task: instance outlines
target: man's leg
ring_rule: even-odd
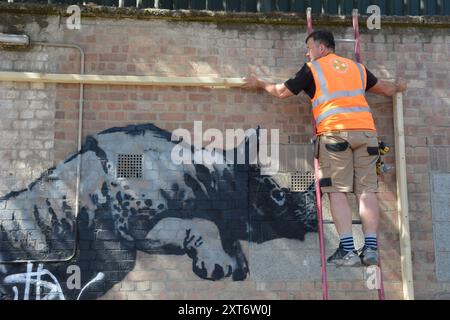
[[[363,132],[354,135],[359,135],[360,141],[360,146],[354,149],[355,176],[354,189],[355,194],[357,194],[359,202],[359,211],[364,234],[364,246],[360,254],[361,259],[364,265],[374,265],[378,264],[377,241],[377,233],[380,216],[380,210],[378,206],[378,200],[376,194],[378,184],[376,170],[376,163],[379,156],[377,136],[375,132]]]
[[[338,193],[334,192],[332,193],[328,193],[330,201],[330,209],[336,229],[339,235],[340,239],[339,247],[334,254],[327,259],[328,263],[333,263],[339,266],[360,266],[360,259],[358,256],[354,246],[354,241],[352,231],[352,214],[350,206],[349,206],[346,193]]]
[[[351,209],[348,203],[346,193],[328,193],[330,202],[330,209],[333,220],[337,231],[340,236],[347,234],[352,234],[352,214]]]
[[[377,238],[377,234],[380,216],[380,210],[378,204],[378,200],[376,194],[372,192],[365,192],[360,195],[358,195],[360,207],[360,216],[362,224],[364,235],[364,246],[360,255],[363,264],[368,265],[377,265],[379,260],[377,251],[378,247]]]
[[[338,249],[327,259],[327,263],[332,263],[338,266],[359,266],[361,262],[355,249],[352,231],[352,214],[347,199],[346,193],[353,192],[353,174],[354,170],[353,165],[353,152],[347,139],[348,137],[348,132],[334,132],[325,134],[320,137],[319,160],[319,174],[321,190],[329,195],[330,203],[330,209],[336,229],[339,235],[340,241]]]
[[[359,200],[359,211],[362,224],[363,231],[365,235],[370,234],[377,234],[380,216],[380,210],[378,204],[378,200],[376,194],[372,192],[365,192],[358,196]]]

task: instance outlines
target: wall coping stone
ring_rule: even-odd
[[[240,23],[249,24],[284,25],[297,25],[306,26],[306,13],[282,12],[270,12],[260,13],[246,12],[233,12],[198,10],[177,10],[155,9],[140,9],[132,7],[123,8],[103,6],[92,4],[87,5],[80,5],[81,15],[83,17],[118,19],[128,18],[140,20],[148,20],[159,19],[184,22],[188,21],[199,22],[207,22],[221,24],[236,24]],[[450,18],[447,16],[382,16],[382,22],[384,26],[412,27],[437,28],[450,28]],[[53,16],[51,15],[70,16],[66,12],[68,5],[24,3],[6,3],[2,2],[0,5],[0,14],[4,13],[13,14],[31,14]],[[352,15],[346,16],[332,15],[326,14],[313,14],[314,25],[329,26],[352,26]],[[360,25],[365,25],[368,15],[360,15]]]

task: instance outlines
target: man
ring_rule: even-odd
[[[365,91],[386,96],[392,96],[397,92],[406,91],[406,82],[401,79],[395,83],[379,80],[363,65],[334,54],[335,46],[333,34],[325,30],[312,32],[306,39],[307,49],[306,56],[310,59],[295,76],[281,84],[269,84],[253,75],[245,79],[244,88],[261,88],[278,98],[287,98],[305,91],[312,100],[312,111],[314,119],[319,150],[319,182],[322,192],[328,193],[330,201],[330,209],[340,240],[339,248],[326,261],[339,266],[378,265],[377,245],[377,232],[380,214],[376,194],[378,185],[377,181],[376,164],[379,155],[377,133],[369,106],[365,98]],[[359,202],[359,211],[365,239],[364,245],[359,255],[355,249],[352,231],[352,216],[346,193],[355,192]]]

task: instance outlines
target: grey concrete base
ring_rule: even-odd
[[[432,211],[433,231],[435,248],[436,266],[436,276],[439,281],[450,281],[450,199],[450,174],[446,173],[434,173],[431,175],[432,205]]]
[[[251,279],[259,281],[294,280],[321,280],[321,269],[319,243],[317,233],[308,233],[304,241],[288,239],[277,239],[260,244],[250,243],[249,248],[249,255],[250,273]],[[327,265],[327,272],[329,281],[340,280],[362,280],[366,278],[366,268],[361,267],[357,268],[337,268],[332,265]],[[325,225],[325,239],[326,257],[330,256],[338,246],[339,238],[334,229],[334,225]],[[357,248],[362,247],[363,239],[361,226],[357,225],[354,229],[355,244]]]

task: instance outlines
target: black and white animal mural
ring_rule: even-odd
[[[0,299],[94,299],[103,295],[115,284],[121,281],[134,267],[137,250],[152,254],[183,255],[192,260],[192,272],[202,279],[215,281],[228,278],[239,282],[249,277],[248,261],[239,241],[263,242],[281,238],[304,240],[306,232],[317,232],[317,223],[313,185],[307,192],[292,192],[280,186],[273,177],[263,174],[257,165],[224,163],[203,164],[191,163],[176,164],[171,161],[171,153],[175,145],[183,142],[171,140],[171,134],[151,124],[112,128],[86,138],[80,151],[45,172],[24,190],[12,191],[0,198]],[[77,165],[81,165],[78,203],[76,198]]]

